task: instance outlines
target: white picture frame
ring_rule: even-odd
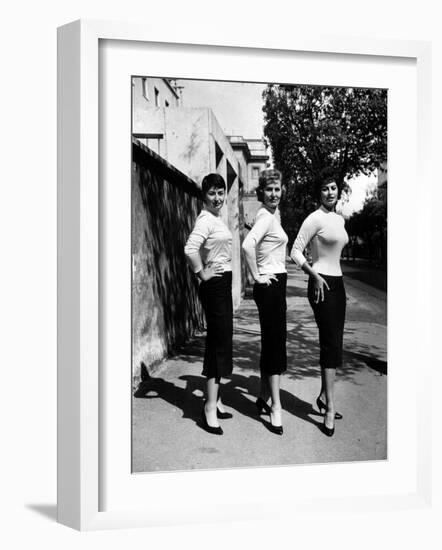
[[[100,106],[99,95],[99,41],[124,41],[128,45],[142,42],[146,44],[165,43],[178,48],[182,45],[229,47],[232,54],[245,48],[303,52],[321,55],[374,56],[382,58],[411,59],[416,63],[417,79],[417,160],[422,204],[431,204],[431,200],[425,201],[431,190],[428,158],[431,114],[430,87],[431,45],[425,42],[378,40],[338,36],[313,39],[304,37],[281,37],[278,43],[267,44],[264,36],[252,43],[236,40],[219,41],[215,44],[195,42],[183,30],[181,35],[167,36],[160,30],[152,32],[139,25],[114,22],[90,21],[77,21],[59,28],[58,37],[58,522],[80,530],[145,526],[195,521],[195,511],[199,511],[198,521],[216,521],[213,511],[205,509],[203,503],[195,503],[185,510],[181,501],[171,503],[166,499],[154,508],[147,505],[141,508],[125,507],[125,503],[110,510],[103,510],[99,484],[103,482],[100,419],[103,410],[100,406],[100,347],[100,252],[99,121]],[[427,365],[416,382],[416,416],[412,424],[417,433],[416,446],[416,483],[413,491],[351,497],[327,494],[328,502],[338,501],[342,512],[356,508],[366,511],[382,508],[422,507],[428,505],[431,497],[430,434],[426,420],[429,415],[430,403],[426,397],[431,373]],[[419,346],[431,354],[431,307],[429,295],[419,296],[420,339]],[[271,497],[286,502],[282,508],[308,513],[316,509],[320,496],[296,502],[291,495],[280,492]],[[247,509],[241,512],[234,508],[220,519],[226,520],[261,517],[262,503],[251,498]],[[423,266],[429,261],[428,244],[423,244],[416,254],[422,259],[417,276],[423,286],[431,285],[431,275]],[[419,234],[425,234],[429,221],[422,206],[417,213]],[[238,472],[223,471],[220,476],[238,478]],[[201,480],[214,475],[209,472],[199,472]],[[188,478],[183,478],[182,489],[187,487]],[[242,471],[243,478],[248,476],[247,471]],[[164,476],[157,484],[164,482]]]

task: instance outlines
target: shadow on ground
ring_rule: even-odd
[[[202,427],[201,419],[202,407],[201,395],[205,393],[205,377],[194,375],[182,375],[177,379],[185,382],[185,388],[181,387],[159,376],[151,376],[143,366],[142,380],[134,393],[134,398],[151,399],[159,398],[182,411],[182,418],[192,419],[198,426]],[[222,384],[222,398],[225,405],[241,414],[254,420],[258,419],[255,401],[259,393],[260,379],[258,375],[248,376],[234,373],[229,380]],[[305,401],[282,389],[281,390],[281,399],[284,410],[288,413],[321,428],[323,423],[315,418],[321,416],[312,406],[312,404]],[[271,426],[268,417],[260,415],[259,419],[268,430]]]
[[[55,521],[57,520],[57,508],[56,504],[26,504],[26,508],[33,511],[50,520]]]

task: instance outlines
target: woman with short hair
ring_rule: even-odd
[[[222,435],[223,431],[219,424],[218,419],[232,418],[232,415],[224,410],[220,395],[220,384],[221,378],[230,376],[232,372],[232,336],[233,332],[232,279],[231,257],[232,253],[232,234],[220,216],[226,193],[226,185],[224,179],[218,174],[213,173],[204,177],[201,190],[204,206],[185,245],[185,254],[192,269],[200,281],[199,294],[206,318],[207,331],[204,360],[202,375],[207,376],[206,399],[202,412],[203,426],[209,433]]]

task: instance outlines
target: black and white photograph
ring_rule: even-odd
[[[132,76],[132,176],[131,180],[132,314],[132,473],[141,473],[387,460],[387,439],[387,90],[294,83],[257,83],[197,80],[151,75]]]

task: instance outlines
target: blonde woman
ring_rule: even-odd
[[[286,286],[287,282],[286,259],[286,249],[288,238],[279,221],[278,208],[283,192],[281,174],[278,170],[266,169],[261,172],[257,191],[257,199],[263,203],[257,214],[255,223],[242,244],[247,264],[255,282],[253,290],[253,294],[259,313],[261,333],[261,349],[260,362],[261,384],[260,394],[256,403],[259,413],[270,413],[271,431],[279,435],[283,435],[280,395],[280,376],[286,369],[287,362],[286,345]],[[267,403],[270,398],[271,406]]]

